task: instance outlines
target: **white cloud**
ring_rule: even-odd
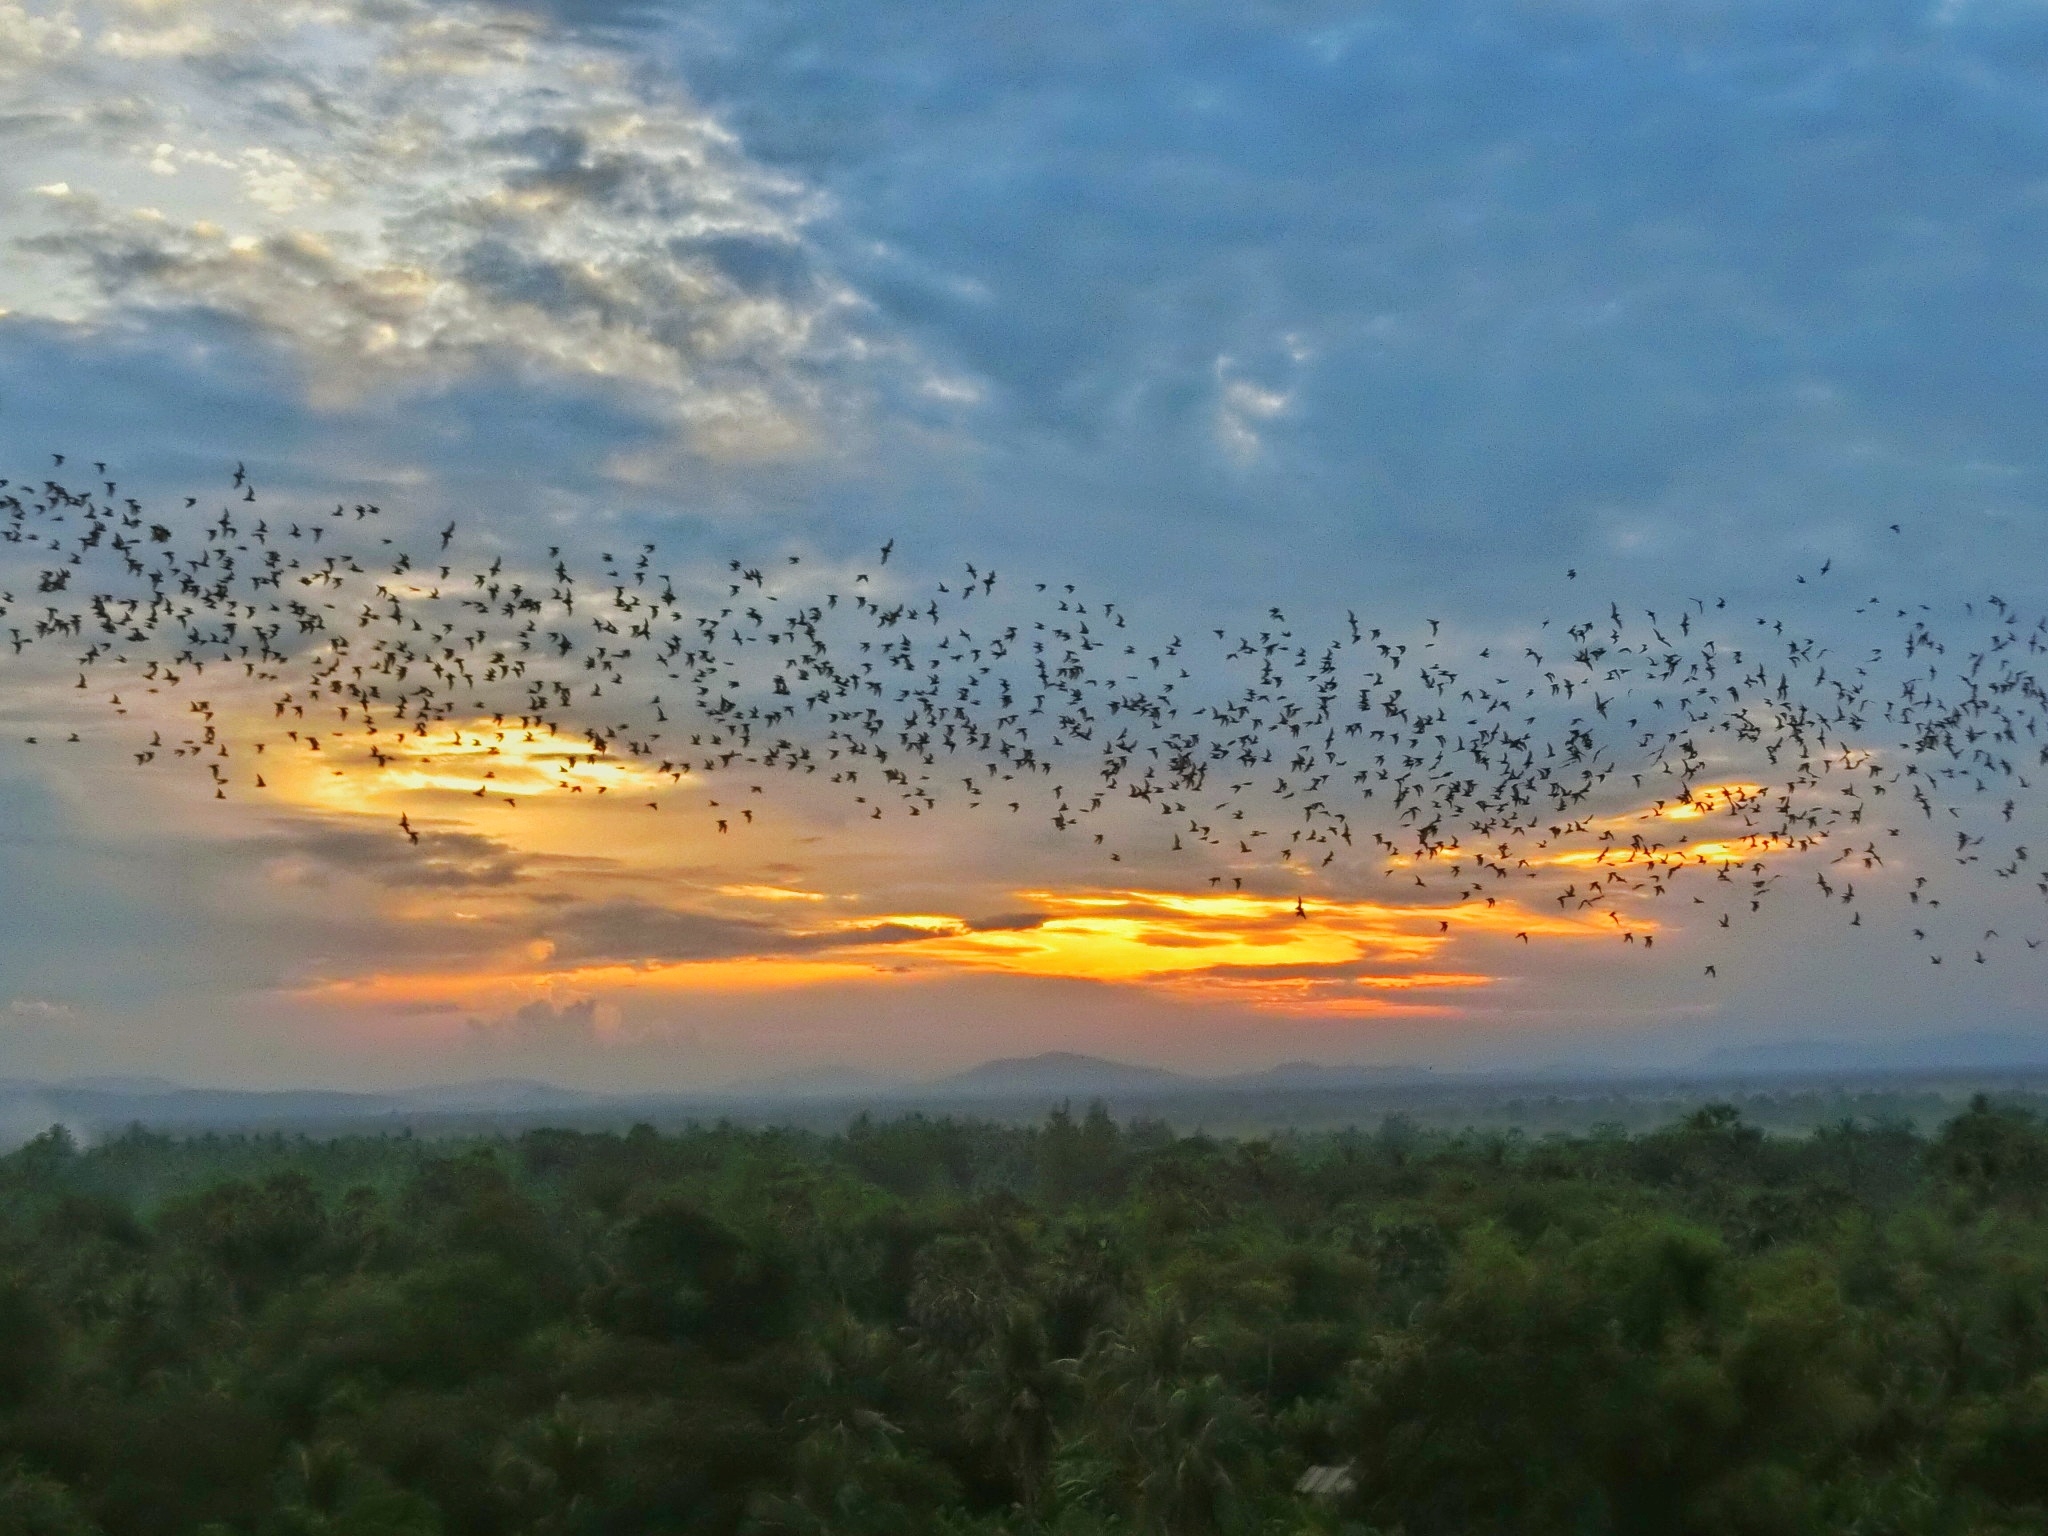
[[[1234,364],[1228,356],[1216,360],[1215,372],[1219,387],[1215,424],[1217,439],[1226,452],[1241,463],[1248,462],[1258,455],[1263,445],[1258,427],[1282,415],[1292,403],[1292,393],[1270,389],[1230,375]]]
[[[111,0],[36,10],[0,0],[0,71],[19,75],[0,205],[23,207],[9,261],[0,264],[0,304],[18,313],[90,324],[113,315],[193,305],[227,313],[289,342],[304,359],[317,398],[332,404],[407,379],[431,382],[485,371],[612,382],[678,424],[694,449],[728,458],[798,452],[860,395],[856,374],[889,353],[857,329],[863,303],[817,259],[805,232],[823,208],[815,194],[750,162],[728,132],[674,89],[637,76],[623,57],[527,19],[477,5],[385,0],[260,4],[246,0]]]
[[[52,1023],[77,1017],[77,1010],[67,1004],[38,997],[17,997],[6,1002],[5,1011],[10,1018],[46,1023]]]
[[[13,0],[0,0],[0,77],[26,72],[43,67],[77,48],[81,40],[79,30],[71,20],[68,7],[44,14],[33,13]]]

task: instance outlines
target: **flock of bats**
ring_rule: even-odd
[[[777,779],[828,787],[862,820],[933,814],[951,802],[1012,818],[1019,837],[1054,832],[1103,865],[1180,856],[1185,887],[1287,894],[1302,917],[1318,893],[1368,873],[1437,908],[1542,906],[1607,923],[1624,944],[1655,945],[1646,898],[1688,897],[1707,930],[1761,912],[1796,864],[1855,927],[1871,909],[1924,944],[1932,964],[1979,962],[2037,922],[2048,876],[2024,840],[2048,758],[2048,696],[2035,672],[2048,629],[1995,595],[1939,622],[1925,605],[1866,601],[1827,640],[1705,597],[1659,612],[1608,601],[1493,643],[1436,622],[1403,634],[1355,615],[1317,635],[1270,607],[1262,623],[1143,635],[1120,604],[1061,582],[1015,581],[972,563],[944,577],[909,578],[892,539],[865,569],[814,577],[797,554],[674,572],[652,543],[633,543],[578,571],[563,547],[466,549],[455,523],[413,539],[370,503],[267,515],[240,465],[219,508],[150,511],[95,464],[54,456],[48,473],[0,484],[0,655],[64,658],[79,691],[156,727],[128,747],[139,768],[177,763],[210,775],[216,796],[261,789],[279,755],[320,753],[328,771],[373,775],[449,744],[478,766],[510,749],[567,793],[629,791],[743,835]],[[2011,934],[1939,931],[1940,876],[1995,879]],[[519,801],[479,766],[475,797]],[[624,783],[586,783],[596,765],[638,769]],[[395,835],[433,838],[403,813]],[[73,732],[27,743],[92,745]]]

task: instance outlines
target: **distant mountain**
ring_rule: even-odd
[[[1062,1102],[1107,1101],[1121,1113],[1264,1114],[1281,1123],[1327,1117],[1346,1104],[1361,1115],[1382,1113],[1410,1090],[1423,1102],[1444,1094],[1497,1094],[1536,1084],[1585,1083],[1740,1084],[1891,1075],[1930,1077],[2048,1073],[2048,1031],[2037,1034],[1979,1032],[1886,1041],[1785,1040],[1725,1046],[1705,1053],[1687,1067],[1623,1071],[1610,1064],[1566,1064],[1483,1073],[1402,1065],[1283,1063],[1265,1070],[1210,1077],[1067,1051],[989,1061],[928,1082],[906,1084],[841,1066],[793,1072],[710,1090],[594,1094],[527,1079],[493,1079],[388,1091],[274,1090],[189,1087],[155,1077],[103,1075],[56,1082],[0,1078],[0,1150],[60,1122],[88,1140],[137,1124],[165,1131],[385,1131],[415,1127],[428,1131],[563,1125],[616,1128],[637,1119],[671,1123],[726,1115],[828,1125],[859,1110],[1035,1116]]]
[[[100,1075],[70,1078],[55,1086],[63,1089],[97,1093],[128,1095],[154,1095],[176,1093],[185,1090],[185,1085],[157,1076]],[[34,1085],[46,1089],[49,1085]]]
[[[735,1082],[717,1090],[719,1096],[741,1098],[759,1097],[776,1098],[786,1097],[832,1099],[892,1094],[903,1090],[908,1085],[875,1074],[841,1066],[830,1066],[789,1072]]]
[[[1697,1058],[1692,1070],[1713,1076],[1806,1076],[1848,1072],[1919,1072],[2039,1069],[2048,1066],[2048,1035],[1975,1032],[1887,1041],[1788,1040],[1724,1047]]]
[[[1327,1090],[1432,1081],[1441,1076],[1428,1068],[1406,1064],[1327,1064],[1295,1060],[1258,1071],[1209,1080],[1209,1086],[1250,1091]]]
[[[500,1079],[421,1087],[389,1096],[409,1107],[420,1110],[467,1113],[483,1112],[522,1113],[581,1107],[602,1101],[603,1096],[525,1079]]]
[[[1290,1062],[1255,1072],[1208,1077],[1072,1052],[1051,1052],[1033,1056],[994,1060],[924,1083],[903,1083],[839,1067],[790,1074],[735,1084],[720,1091],[722,1096],[799,1097],[817,1099],[1035,1098],[1046,1099],[1258,1092],[1323,1091],[1435,1080],[1436,1075],[1421,1067]]]
[[[112,1134],[136,1124],[165,1131],[333,1128],[354,1123],[408,1124],[507,1117],[528,1122],[595,1109],[610,1102],[599,1096],[523,1080],[480,1081],[389,1092],[355,1092],[338,1090],[194,1088],[150,1077],[98,1076],[53,1083],[0,1079],[0,1143],[12,1142],[56,1122],[89,1136]]]
[[[1170,1093],[1202,1086],[1201,1080],[1160,1068],[1122,1062],[1071,1052],[1053,1052],[1029,1057],[994,1060],[923,1085],[921,1093],[963,1097],[1090,1096]]]

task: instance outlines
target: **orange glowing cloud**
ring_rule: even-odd
[[[1030,912],[987,925],[933,912],[872,915],[762,932],[758,952],[684,959],[565,961],[545,941],[506,951],[493,965],[326,979],[298,990],[299,1000],[344,1008],[495,1010],[540,998],[630,995],[649,998],[773,991],[831,983],[890,984],[914,977],[964,973],[1098,982],[1283,1012],[1404,1013],[1448,1011],[1428,995],[1482,988],[1497,980],[1487,971],[1432,963],[1445,951],[1471,937],[1605,939],[1607,931],[1586,920],[1530,912],[1512,905],[1424,908],[1335,900],[1311,907],[1244,896],[1128,890],[1075,893],[1036,891],[1016,894]],[[808,896],[777,891],[769,900]]]
[[[1751,782],[1734,782],[1694,787],[1684,801],[1657,801],[1609,816],[1589,818],[1571,825],[1551,844],[1539,843],[1520,852],[1517,868],[1628,872],[1664,875],[1690,867],[1726,868],[1764,859],[1817,850],[1829,841],[1824,831],[1801,837],[1778,830],[1753,830],[1668,843],[1642,833],[1643,823],[1676,823],[1686,827],[1716,817],[1740,818],[1747,829],[1767,794],[1767,787]],[[1468,851],[1453,846],[1438,851],[1437,862],[1470,858]]]

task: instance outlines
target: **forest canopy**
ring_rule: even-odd
[[[1377,1130],[1222,1140],[1089,1110],[1019,1127],[923,1116],[856,1121],[840,1135],[720,1126],[474,1138],[123,1135],[84,1149],[57,1127],[0,1160],[0,1530],[51,1536],[573,1536],[577,1533],[1390,1533],[2021,1533],[2048,1525],[2048,1125],[1982,1098],[1935,1132],[1849,1121],[1802,1137],[1768,1136],[1722,1104],[1645,1134],[1435,1134],[1393,1117]]]

